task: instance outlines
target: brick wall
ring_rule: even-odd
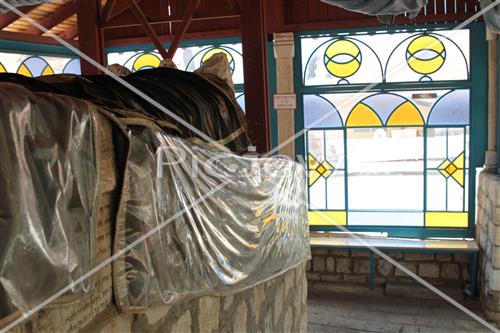
[[[307,263],[307,277],[309,281],[357,283],[369,285],[369,252],[362,250],[312,250],[312,260]],[[469,272],[470,260],[468,255],[460,254],[407,253],[387,253],[394,259],[422,277],[433,282],[443,282],[447,284],[465,285],[469,278]],[[413,281],[413,279],[386,261],[374,254],[375,264],[375,283],[382,286],[389,281]]]
[[[490,319],[500,323],[500,176],[483,171],[479,176],[479,180],[477,192],[477,204],[476,237],[478,241],[480,249],[479,266],[479,282],[481,303],[486,314]]]

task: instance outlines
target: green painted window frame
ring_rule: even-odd
[[[471,107],[469,173],[469,219],[467,228],[418,227],[390,226],[346,226],[348,230],[355,232],[375,232],[386,233],[390,236],[423,238],[432,237],[467,238],[474,237],[475,231],[475,204],[476,168],[484,166],[484,152],[486,151],[487,133],[487,45],[485,37],[485,27],[483,22],[474,22],[467,27],[470,31],[470,75],[468,80],[430,83],[379,83],[370,90],[371,92],[416,89],[420,90],[445,89],[456,89],[461,88],[470,89]],[[344,86],[304,86],[302,81],[301,44],[301,38],[320,35],[336,36],[335,35],[365,31],[397,31],[406,30],[410,32],[425,29],[431,30],[452,29],[456,26],[452,24],[437,24],[435,25],[419,25],[399,27],[392,27],[301,32],[295,34],[294,85],[297,96],[297,108],[295,114],[295,132],[298,133],[304,129],[303,95],[342,92],[357,92],[368,85],[353,84]],[[295,140],[295,148],[297,156],[306,156],[306,136],[302,135]],[[341,231],[337,226],[310,226],[310,231]],[[277,129],[276,121],[272,124],[273,132]],[[303,162],[308,160],[304,158]]]

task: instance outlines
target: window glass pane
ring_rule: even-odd
[[[48,75],[65,73],[66,74],[80,74],[80,64],[78,59],[73,59],[69,57],[37,56],[26,54],[6,53],[0,52],[0,72],[6,72],[15,73],[30,77],[36,77]]]
[[[424,213],[410,212],[348,212],[348,225],[355,226],[423,226],[424,222]]]
[[[327,209],[332,210],[345,210],[345,175],[344,171],[340,170],[335,170],[329,177],[327,180],[327,186],[328,190],[327,195]]]
[[[347,134],[347,157],[349,168],[348,175],[349,197],[349,208],[355,210],[423,210],[423,172],[424,168],[423,157],[423,128],[408,127],[406,128],[378,128],[348,129]]]
[[[243,93],[236,93],[236,100],[242,109],[244,112],[245,110],[245,98]]]
[[[408,32],[404,31],[389,33],[383,31],[336,36],[322,37],[303,37],[301,41],[303,82],[306,86],[317,85],[329,85],[364,84],[384,82],[406,82],[467,80],[469,76],[469,29],[449,31],[449,30]]]
[[[244,84],[243,71],[243,67],[242,48],[241,43],[235,43],[233,44],[211,45],[194,46],[178,48],[174,56],[173,60],[179,70],[193,71],[197,69],[209,58],[216,53],[222,53],[226,55],[233,74],[232,79],[235,84]],[[133,71],[160,66],[161,57],[156,50],[141,50],[143,51],[113,52],[107,54],[108,64],[119,64],[124,66]]]

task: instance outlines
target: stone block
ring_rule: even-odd
[[[344,281],[346,282],[355,283],[366,284],[368,281],[368,275],[347,275],[347,274],[343,276]]]
[[[451,254],[443,253],[437,253],[435,256],[436,260],[442,262],[449,262],[453,259]]]
[[[247,332],[247,307],[244,301],[238,308],[234,316],[233,320],[233,332]]]
[[[385,260],[381,259],[377,261],[376,267],[376,271],[381,275],[385,277],[386,277],[392,274],[394,266],[390,263]]]
[[[359,274],[367,274],[371,271],[370,270],[369,260],[365,260],[357,259],[359,260],[354,260],[354,267],[353,269],[354,273]]]
[[[331,273],[335,272],[335,261],[333,257],[330,257],[326,258],[326,271],[330,272]]]
[[[309,272],[306,274],[307,280],[315,281],[319,281],[320,279],[320,274],[318,273],[311,273]]]
[[[414,273],[417,273],[417,268],[416,264],[412,263],[401,263],[403,266],[409,270]],[[406,273],[396,268],[395,275],[396,276],[401,277],[405,277],[409,275]]]
[[[461,274],[460,267],[458,264],[452,263],[447,263],[443,265],[441,269],[441,278],[449,280],[460,280],[461,278]]]
[[[438,278],[440,274],[440,269],[439,264],[435,263],[421,263],[418,268],[418,272],[419,276],[426,278]]]
[[[172,327],[171,332],[174,333],[188,333],[192,332],[191,325],[191,321],[192,321],[190,312],[186,311],[176,322]]]
[[[470,270],[468,266],[469,265],[461,265],[462,279],[462,280],[467,281],[470,279]]]
[[[325,258],[321,257],[313,257],[313,271],[316,272],[321,272],[325,271]]]
[[[470,256],[466,254],[460,253],[458,254],[454,254],[454,260],[459,263],[469,263],[470,261]]]
[[[407,252],[409,253],[404,253],[404,260],[407,261],[433,261],[434,259],[434,254],[432,253],[427,253],[411,252]]]
[[[199,326],[200,332],[211,332],[218,327],[220,306],[220,298],[208,296],[200,298],[199,303],[199,309],[200,307],[199,316]]]
[[[352,273],[352,263],[351,259],[347,258],[338,258],[336,262],[336,271],[339,273]]]
[[[305,268],[307,272],[311,271],[311,266],[312,266],[311,264],[312,260],[308,260],[306,263],[306,268]]]
[[[321,281],[328,282],[337,282],[342,281],[342,275],[322,275],[321,277]]]
[[[500,291],[500,270],[493,269],[489,272],[488,279],[488,286],[490,290],[496,291]]]
[[[388,253],[389,257],[390,257],[395,260],[399,260],[403,259],[403,253],[401,252],[390,252],[392,253]]]

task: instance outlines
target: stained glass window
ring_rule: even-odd
[[[468,196],[469,140],[470,92],[466,89],[451,90],[398,91],[363,93],[334,93],[303,96],[304,120],[307,131],[307,157],[310,224],[320,226],[331,225],[333,220],[338,224],[350,226],[384,226],[443,227],[464,228],[468,226]],[[326,212],[330,219],[321,218],[317,211]]]
[[[27,76],[32,77],[64,73],[67,74],[80,74],[80,63],[79,59],[65,57],[45,56],[35,56],[26,54],[6,53],[0,52],[0,72],[5,72],[16,73]]]
[[[233,80],[235,84],[243,84],[243,69],[242,48],[241,43],[235,43],[233,44],[206,45],[183,47],[179,48],[176,52],[173,60],[177,68],[188,71],[193,71],[197,69],[209,58],[216,53],[224,53],[228,59],[233,75]],[[156,67],[160,64],[161,56],[155,51],[132,51],[128,52],[112,52],[107,55],[109,64],[119,64],[128,68],[133,72],[137,70]]]
[[[469,76],[469,29],[451,31],[445,30],[434,32],[396,32],[389,35],[385,32],[362,33],[345,36],[306,38],[301,39],[303,82],[305,86],[324,85],[335,85],[364,84],[388,82],[425,82],[467,80]]]

